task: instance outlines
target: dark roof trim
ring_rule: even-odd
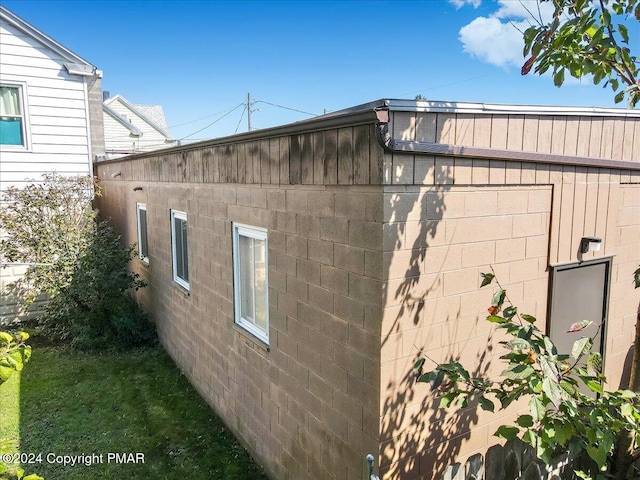
[[[390,138],[382,132],[378,137],[381,145],[388,151],[394,153],[411,153],[463,158],[512,161],[590,167],[607,168],[640,171],[640,162],[635,162],[586,157],[540,153],[489,148],[460,146],[458,145],[421,142],[403,141]]]
[[[131,160],[167,154],[176,153],[211,147],[292,135],[308,133],[337,128],[379,123],[378,112],[372,108],[360,111],[345,110],[282,126],[267,128],[230,136],[158,150],[128,156],[125,160]],[[111,163],[122,159],[101,161],[100,164]],[[389,115],[383,115],[386,123]]]
[[[118,113],[111,108],[107,105],[103,103],[103,111],[106,113],[123,126],[131,132],[131,135],[138,136],[138,137],[142,135],[142,131],[129,122]]]

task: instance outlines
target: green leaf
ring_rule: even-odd
[[[529,404],[531,415],[534,421],[540,421],[546,414],[546,409],[544,405],[538,396],[534,396],[530,399]]]
[[[499,316],[493,315],[491,315],[487,317],[487,321],[491,322],[492,323],[498,323],[502,324],[507,322],[508,321],[504,318]]]
[[[591,338],[587,337],[582,337],[574,342],[572,349],[572,353],[571,354],[573,358],[577,360],[585,354],[590,351],[591,347],[593,346],[593,342]]]
[[[637,397],[639,395],[635,392],[630,390],[622,390],[618,392],[620,397],[623,399],[633,399]]]
[[[621,91],[615,95],[614,100],[615,103],[619,103],[623,101],[625,93],[625,89]]]
[[[553,77],[555,86],[558,87],[562,86],[562,85],[564,81],[564,69],[561,69],[554,73]]]
[[[587,387],[592,391],[596,393],[602,394],[604,393],[602,385],[600,381],[596,380],[587,380],[586,383]]]
[[[633,278],[634,284],[634,288],[640,288],[640,267],[634,271]],[[638,9],[640,10],[640,3]]]
[[[418,371],[421,369],[425,362],[425,360],[424,358],[420,358],[414,365],[413,370],[417,372]]]
[[[509,426],[503,425],[498,428],[494,435],[500,438],[503,438],[507,440],[512,440],[517,437],[520,430],[516,427]]]
[[[529,428],[533,426],[534,424],[533,417],[530,415],[521,415],[517,418],[516,423],[519,425],[524,428]]]
[[[483,279],[483,280],[480,287],[481,288],[491,283],[495,277],[495,275],[491,273],[482,273],[480,274]]]
[[[483,397],[479,397],[478,401],[482,409],[486,411],[494,412],[495,407],[492,401]]]
[[[547,352],[553,355],[557,354],[557,350],[555,346],[551,340],[548,336],[544,336],[543,339],[544,345]]]
[[[589,457],[595,461],[599,469],[603,469],[605,466],[608,452],[602,444],[597,447],[591,445],[587,445],[586,450]]]
[[[619,32],[624,42],[624,43],[629,43],[629,36],[627,27],[623,24],[619,24],[618,27]]]
[[[506,291],[502,289],[499,289],[499,290],[495,292],[492,301],[492,306],[497,307],[501,307],[503,304],[505,300],[506,296]]]
[[[600,353],[596,352],[591,352],[588,359],[587,364],[587,371],[588,375],[592,376],[596,376],[602,373],[602,357]]]
[[[530,315],[526,314],[521,314],[520,317],[524,320],[532,324],[536,322],[536,318]]]
[[[458,392],[452,392],[445,395],[441,398],[440,405],[439,403],[440,408],[448,408],[456,397],[458,396]]]
[[[554,405],[554,406],[559,407],[562,400],[564,396],[564,393],[557,382],[549,378],[544,378],[542,386],[543,391]]]
[[[510,320],[512,318],[516,315],[517,311],[517,307],[513,306],[509,306],[504,310],[503,315],[506,318]]]
[[[530,365],[522,365],[518,364],[507,369],[502,372],[502,375],[512,380],[517,380],[526,379],[536,372]]]
[[[633,407],[630,403],[626,403],[621,406],[620,411],[621,415],[631,422],[635,421],[633,414]]]

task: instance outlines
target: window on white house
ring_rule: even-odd
[[[147,222],[147,209],[146,204],[137,203],[137,213],[138,235],[138,256],[143,262],[147,264],[149,263],[148,252],[148,245]]]
[[[235,322],[266,343],[269,341],[268,289],[267,253],[268,249],[266,229],[239,224],[233,224],[234,294]]]
[[[185,289],[189,290],[188,248],[187,235],[187,213],[171,210],[172,241],[173,279],[173,280]]]
[[[25,118],[21,87],[17,86],[12,86],[0,85],[0,145],[26,147]]]

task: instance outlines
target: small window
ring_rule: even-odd
[[[146,204],[137,203],[137,213],[138,235],[138,255],[141,260],[147,264],[149,263],[148,252],[147,217],[147,209]]]
[[[238,224],[233,224],[234,294],[235,322],[266,343],[268,343],[269,337],[268,298],[268,274],[267,267],[268,263],[267,254],[268,249],[267,238],[267,233],[265,229]]]
[[[26,147],[25,118],[21,87],[0,85],[0,145]]]
[[[189,291],[188,247],[187,236],[187,217],[186,213],[177,211],[171,211],[172,239],[173,278],[174,281]]]

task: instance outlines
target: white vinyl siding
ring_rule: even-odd
[[[173,280],[178,284],[189,291],[188,245],[187,224],[187,214],[183,212],[171,210],[171,217],[172,252]]]
[[[105,149],[107,153],[132,153],[140,150],[140,137],[131,134],[132,132],[108,114],[103,113],[105,141]]]
[[[166,148],[174,145],[171,143],[167,143],[164,135],[154,128],[119,101],[115,100],[107,105],[114,111],[130,120],[131,124],[140,130],[142,134],[140,137],[131,137],[129,131],[121,127],[121,130],[116,130],[110,126],[107,130],[107,117],[111,118],[111,122],[117,122],[107,114],[104,114],[105,124],[105,147],[107,151],[118,150],[123,144],[130,149],[132,144],[135,144],[136,151],[148,151]]]
[[[91,175],[91,165],[89,130],[87,114],[87,86],[83,78],[69,75],[64,66],[65,60],[60,55],[6,22],[0,22],[0,84],[8,86],[20,86],[23,99],[25,120],[24,125],[25,136],[23,145],[18,148],[14,145],[0,145],[0,160],[2,164],[2,177],[0,181],[0,191],[12,185],[20,187],[32,182],[42,180],[42,174],[55,171],[63,175]]]
[[[141,203],[137,203],[137,214],[138,236],[138,256],[144,263],[149,264],[148,249],[148,235],[147,208],[146,204]]]
[[[264,342],[269,344],[269,317],[268,294],[268,262],[267,255],[268,249],[266,229],[239,224],[233,224],[233,231],[234,293],[235,322]]]

